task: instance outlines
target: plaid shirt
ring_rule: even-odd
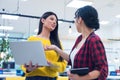
[[[90,34],[83,45],[79,50],[77,54],[75,56],[73,68],[76,68],[89,67],[89,70],[90,72],[94,70],[99,70],[100,72],[100,76],[98,77],[99,78],[94,80],[106,80],[106,78],[108,74],[108,66],[105,50],[103,44],[98,36],[97,36],[94,32]],[[82,37],[83,36],[79,36],[76,41],[75,44],[72,49],[73,50],[77,44],[81,41]],[[71,60],[69,60],[68,64],[71,65]]]

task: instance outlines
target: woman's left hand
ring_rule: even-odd
[[[39,67],[38,64],[34,65],[33,66],[32,61],[30,61],[28,65],[24,64],[25,69],[26,67],[27,72],[30,72],[38,68]]]
[[[70,80],[87,80],[83,78],[83,77],[76,74],[71,74],[69,70],[68,72],[68,76]]]

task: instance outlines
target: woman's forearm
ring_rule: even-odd
[[[100,73],[98,70],[95,70],[93,71],[88,74],[89,76],[88,80],[89,79],[95,79],[99,77]]]
[[[62,50],[57,47],[55,49],[58,54],[64,59],[67,61],[69,61],[69,55]]]

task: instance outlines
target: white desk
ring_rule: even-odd
[[[120,80],[120,76],[108,76],[107,79],[110,80],[108,79],[113,80]]]
[[[10,72],[3,72],[3,74],[0,74],[0,80],[5,80],[6,77],[17,77],[16,72],[17,71],[14,71]]]
[[[15,71],[11,71],[13,72],[5,72],[2,74],[0,74],[0,80],[5,80],[6,77],[19,77],[21,76],[17,76]],[[109,76],[108,75],[107,80],[120,80],[120,76]],[[66,77],[67,77],[67,76],[66,75]]]

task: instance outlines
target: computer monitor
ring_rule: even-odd
[[[3,62],[3,65],[2,63],[3,67],[1,68],[6,69],[15,69],[15,62]]]

